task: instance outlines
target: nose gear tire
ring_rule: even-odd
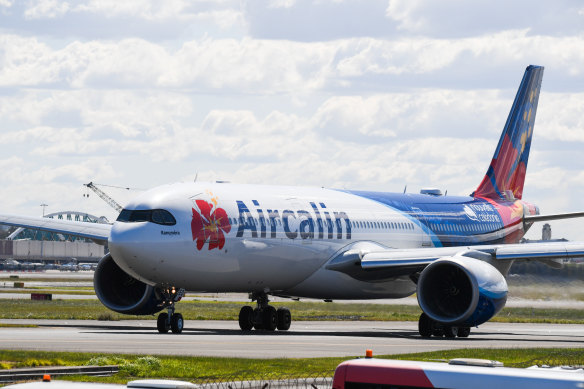
[[[183,316],[179,313],[176,313],[171,316],[170,326],[173,333],[177,334],[182,332],[184,324]]]
[[[165,312],[159,314],[157,320],[157,328],[159,333],[167,333],[170,329],[169,321],[168,318],[168,314]]]

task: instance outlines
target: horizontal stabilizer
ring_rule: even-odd
[[[577,212],[573,213],[558,214],[546,215],[532,215],[528,216],[528,215],[524,216],[524,221],[527,223],[532,222],[536,222],[556,220],[566,219],[573,218],[584,217],[584,212]]]
[[[108,224],[94,223],[75,221],[56,219],[37,217],[30,217],[7,215],[0,215],[0,224],[18,227],[28,228],[76,236],[93,240],[100,244],[106,244],[109,237],[112,225]]]

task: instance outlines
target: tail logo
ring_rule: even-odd
[[[522,198],[524,183],[539,95],[543,73],[543,67],[529,66],[526,71],[517,94],[489,168],[483,180],[475,192],[476,197],[513,200]]]
[[[477,214],[468,206],[466,204],[463,209],[468,218],[474,221],[479,221]]]

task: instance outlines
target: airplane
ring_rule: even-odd
[[[289,309],[270,306],[270,296],[331,300],[404,298],[415,293],[422,312],[417,326],[421,336],[469,337],[471,327],[480,325],[496,315],[505,305],[508,292],[505,276],[514,260],[536,260],[558,268],[565,258],[584,256],[584,242],[518,243],[534,222],[584,216],[584,212],[548,215],[541,215],[537,206],[522,199],[524,183],[544,67],[531,65],[527,67],[486,175],[475,191],[467,196],[446,196],[435,190],[426,190],[419,194],[374,192],[339,189],[195,182],[170,184],[147,190],[125,205],[113,225],[17,216],[0,215],[0,224],[40,229],[85,237],[108,246],[110,251],[100,260],[94,275],[94,286],[97,297],[107,308],[123,314],[148,315],[158,313],[157,328],[160,333],[181,333],[184,327],[183,315],[176,312],[176,304],[187,292],[247,292],[255,306],[246,305],[241,308],[238,319],[241,330],[287,331],[293,318]]]

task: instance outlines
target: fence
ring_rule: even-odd
[[[192,380],[193,383],[198,385],[203,389],[269,389],[273,388],[284,389],[290,388],[313,389],[330,389],[332,386],[334,371],[329,371],[306,377],[283,376],[281,375],[265,376],[261,378],[256,377],[247,379],[240,376],[219,380],[213,378]]]

